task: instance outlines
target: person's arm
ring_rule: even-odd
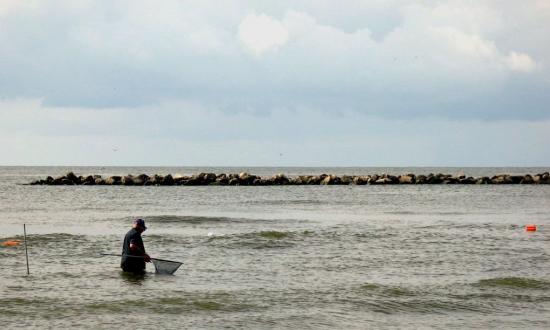
[[[130,243],[130,250],[134,256],[135,255],[143,256],[145,261],[148,262],[150,262],[150,256],[138,246],[134,240],[131,240]]]

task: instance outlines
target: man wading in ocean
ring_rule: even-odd
[[[145,221],[142,219],[135,219],[132,228],[125,236],[123,246],[121,264],[121,268],[126,272],[130,272],[136,274],[145,274],[145,262],[151,262],[150,258],[148,254],[146,254],[143,242],[141,237],[141,233],[146,230]]]

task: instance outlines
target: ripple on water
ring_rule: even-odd
[[[178,215],[152,215],[146,217],[147,222],[158,223],[169,223],[192,224],[201,224],[224,223],[236,223],[245,222],[264,221],[259,219],[246,219],[225,217],[209,216],[200,216]]]
[[[479,301],[467,301],[444,294],[438,294],[425,290],[420,290],[399,286],[391,286],[368,283],[362,285],[355,289],[348,295],[347,299],[355,305],[360,306],[374,312],[386,314],[397,314],[401,313],[420,314],[443,314],[449,312],[465,312],[486,313],[494,311],[495,309]]]
[[[31,298],[13,297],[11,298],[2,298],[0,306],[0,315],[24,315],[28,317],[40,317],[46,315],[59,315],[64,308],[61,307],[68,307],[61,299],[51,298]]]
[[[180,296],[162,297],[158,297],[149,299],[127,300],[120,300],[96,302],[83,305],[82,308],[87,311],[99,314],[106,313],[131,313],[135,310],[135,306],[140,306],[140,310],[146,313],[178,314],[187,312],[210,311],[238,312],[240,311],[261,309],[261,306],[252,304],[233,295],[225,293],[195,294],[190,293],[185,293]]]
[[[536,279],[520,277],[497,277],[499,278],[484,279],[479,281],[474,285],[481,287],[500,287],[520,289],[550,289],[550,282],[548,281]]]
[[[360,286],[359,289],[361,291],[365,291],[376,292],[382,296],[394,297],[405,296],[409,296],[411,297],[417,295],[414,291],[403,287],[395,286],[385,286],[374,284],[367,283]]]
[[[295,246],[297,233],[290,231],[278,231],[271,230],[267,231],[262,231],[236,234],[215,236],[209,238],[208,242],[214,246],[231,249],[273,249],[290,248]]]
[[[141,312],[149,314],[172,314],[193,313],[203,311],[238,312],[245,311],[257,311],[266,307],[241,299],[244,297],[223,293],[185,293],[178,296],[158,297],[147,299],[125,299],[92,301],[66,300],[46,298],[11,298],[3,299],[0,305],[0,314],[13,316],[18,315],[35,318],[54,317],[68,317],[82,315],[83,313],[99,315],[106,314],[116,314],[129,315],[135,312],[135,307],[139,306]]]

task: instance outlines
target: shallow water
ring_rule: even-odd
[[[10,239],[22,239],[22,224],[27,223],[31,275],[26,277],[24,246],[0,247],[1,272],[0,279],[0,324],[8,328],[40,328],[51,327],[112,328],[138,321],[142,327],[179,328],[415,328],[550,328],[550,185],[479,186],[343,186],[197,187],[26,186],[18,184],[51,175],[62,175],[69,169],[52,167],[0,167],[0,242]],[[120,272],[118,257],[99,257],[99,252],[118,253],[125,233],[136,216],[145,217],[149,228],[143,235],[146,248],[152,256],[184,262],[174,276],[155,275],[151,264],[145,277],[126,276]],[[262,176],[282,172],[291,175],[325,173],[347,174],[390,173],[464,173],[468,175],[490,175],[498,173],[539,173],[549,169],[373,169],[369,168],[337,169],[295,169],[252,168],[249,172]],[[238,172],[243,169],[159,168],[70,168],[79,174],[176,173],[189,174],[203,171]],[[538,224],[538,232],[526,233],[523,226],[531,223]]]

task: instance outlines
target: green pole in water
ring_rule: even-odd
[[[30,275],[29,267],[28,256],[27,243],[26,230],[26,226],[24,223],[24,237],[25,247],[26,261],[27,271],[27,275]]]

